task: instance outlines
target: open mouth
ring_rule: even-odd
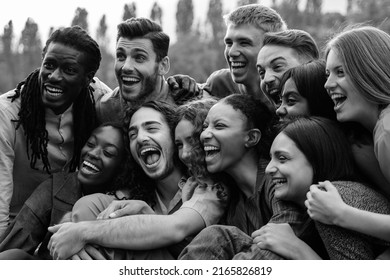
[[[335,109],[336,108],[342,105],[346,100],[347,99],[346,96],[345,96],[341,94],[332,94],[331,97],[335,105]]]
[[[220,149],[214,146],[206,145],[208,146],[204,146],[204,150],[205,152],[206,158],[211,158],[218,154],[220,151]]]
[[[287,180],[286,179],[278,178],[279,179],[274,179],[272,180],[275,185],[275,187],[279,187],[287,183]]]
[[[273,89],[267,89],[268,96],[269,96],[276,105],[280,105],[281,103],[281,99],[280,90],[276,88],[271,88]]]
[[[46,86],[44,87],[48,95],[55,97],[61,96],[63,94],[63,90],[62,89],[50,86]]]
[[[147,148],[141,149],[140,154],[140,156],[146,167],[151,168],[155,167],[158,163],[161,157],[161,152],[157,149],[153,147],[149,147]]]
[[[140,82],[140,79],[135,77],[132,77],[122,76],[122,80],[123,84],[128,86],[132,86]]]
[[[246,63],[242,62],[231,62],[231,68],[234,69],[240,69],[245,67],[246,65]]]
[[[100,172],[100,168],[99,168],[95,165],[89,162],[84,160],[82,163],[81,167],[81,171],[85,173],[86,174],[95,174]]]

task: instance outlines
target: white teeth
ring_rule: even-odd
[[[98,167],[91,163],[86,161],[83,161],[83,165],[87,166],[97,172],[101,171],[100,170]]]
[[[276,184],[282,184],[287,182],[287,180],[285,179],[273,179],[273,182]]]
[[[130,77],[122,77],[122,80],[126,82],[135,82],[133,83],[138,82],[139,82],[139,79]]]
[[[212,146],[205,146],[204,149],[204,151],[208,152],[211,151],[216,151],[220,150],[216,147]]]
[[[57,96],[61,95],[63,92],[63,90],[61,89],[56,88],[52,87],[49,87],[47,86],[45,87],[48,92],[52,95]]]
[[[239,62],[231,62],[231,66],[234,67],[244,67],[245,65],[245,63]]]
[[[155,148],[147,148],[142,150],[141,150],[140,154],[143,155],[144,155],[148,152],[152,152],[159,151]]]

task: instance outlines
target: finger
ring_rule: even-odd
[[[336,187],[329,181],[325,181],[323,184],[323,186],[326,190],[327,191],[332,191],[336,190]]]
[[[81,249],[77,254],[81,260],[93,260],[93,258],[87,253],[85,249]]]
[[[97,260],[106,260],[106,259],[101,253],[98,249],[93,246],[89,245],[86,245],[85,249],[86,251],[92,259]]]
[[[56,225],[49,227],[48,226],[48,231],[52,232],[53,233],[57,232],[61,227],[61,226],[65,224],[58,224],[60,225]]]
[[[317,191],[318,189],[318,185],[316,184],[312,184],[314,185],[311,185],[309,189],[311,193],[313,191]]]
[[[168,77],[167,81],[170,88],[174,89],[178,89],[179,88],[179,84],[177,83],[175,78],[173,77]]]
[[[81,258],[76,254],[74,255],[69,259],[72,260],[81,260]]]

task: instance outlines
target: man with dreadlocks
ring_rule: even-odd
[[[116,49],[115,72],[119,86],[110,94],[103,95],[96,102],[97,113],[99,123],[121,119],[124,117],[125,108],[135,106],[151,100],[161,100],[170,103],[175,103],[180,104],[192,97],[191,94],[200,94],[196,92],[184,90],[175,91],[170,89],[164,77],[170,68],[170,62],[168,56],[168,51],[170,39],[168,35],[163,32],[161,26],[155,22],[145,18],[132,18],[119,24],[118,29]]]
[[[74,171],[79,163],[81,149],[96,125],[96,114],[93,94],[99,95],[106,93],[109,89],[100,83],[95,83],[95,94],[90,84],[99,67],[101,56],[98,44],[80,27],[76,26],[57,30],[51,34],[43,50],[41,67],[33,72],[13,90],[0,96],[0,236],[5,230],[10,218],[14,216],[36,187],[53,173],[60,172]]]

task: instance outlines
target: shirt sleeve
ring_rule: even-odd
[[[206,226],[209,226],[217,223],[221,218],[225,212],[230,193],[228,189],[223,183],[217,183],[213,185],[198,185],[194,190],[192,195],[190,199],[184,202],[181,208],[190,208],[198,212],[204,221]],[[191,178],[187,180],[186,184],[189,184],[191,179]],[[186,185],[182,188],[185,189]]]
[[[386,110],[376,126],[374,132],[374,148],[376,157],[379,163],[380,168],[383,174],[390,184],[390,125],[390,109],[386,109]]]
[[[12,119],[16,119],[16,116],[13,116],[7,109],[5,104],[1,103],[4,100],[0,100],[0,236],[4,232],[8,225],[9,217],[9,210],[12,197],[13,193],[13,169],[15,154],[14,150],[15,136],[16,133],[14,124],[12,123]]]

